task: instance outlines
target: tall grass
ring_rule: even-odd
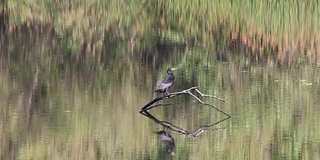
[[[249,46],[253,52],[261,53],[266,48],[271,47],[276,48],[279,52],[278,56],[280,60],[287,56],[291,56],[291,58],[295,58],[306,55],[310,60],[319,54],[320,49],[319,45],[320,35],[317,30],[320,26],[320,6],[318,1],[278,1],[274,0],[264,1],[242,0],[228,1],[214,0],[212,1],[159,1],[159,7],[164,7],[163,17],[165,17],[167,24],[173,25],[185,31],[185,34],[195,34],[205,41],[213,41],[216,37],[211,36],[210,33],[215,31],[217,26],[222,25],[231,33],[231,39],[240,39],[242,43]]]
[[[216,40],[215,33],[222,26],[228,41],[237,40],[249,47],[253,53],[264,53],[268,48],[272,48],[278,52],[278,59],[282,60],[286,59],[290,61],[297,60],[301,57],[306,57],[313,61],[320,53],[320,34],[317,30],[320,26],[320,6],[318,0],[303,1],[299,0],[285,1],[270,0],[266,1],[262,0],[205,0],[201,1],[169,0],[148,1],[144,0],[135,0],[121,1],[111,0],[107,2],[99,0],[85,1],[76,0],[70,1],[64,0],[59,2],[46,0],[44,1],[36,0],[20,1],[9,0],[8,5],[11,27],[26,23],[34,22],[34,21],[53,24],[57,32],[62,35],[68,35],[81,42],[87,41],[96,45],[101,45],[101,41],[108,31],[115,33],[117,37],[131,39],[136,36],[144,37],[146,34],[150,34],[149,30],[160,27],[163,32],[178,31],[186,37],[193,36],[197,37],[198,41],[202,43],[209,43]]]

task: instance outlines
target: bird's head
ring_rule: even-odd
[[[171,72],[177,69],[178,68],[168,68],[167,71],[168,74],[173,73]]]

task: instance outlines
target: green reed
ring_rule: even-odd
[[[116,33],[116,37],[121,37],[129,40],[136,36],[144,37],[151,29],[158,28],[170,34],[170,31],[180,32],[186,37],[195,36],[200,43],[209,43],[216,40],[215,32],[222,28],[227,41],[231,41],[236,39],[240,39],[242,43],[250,47],[253,53],[264,53],[268,48],[272,48],[279,52],[278,59],[290,58],[297,61],[301,56],[307,56],[310,60],[314,59],[320,50],[319,43],[320,35],[317,30],[320,26],[319,18],[320,16],[320,7],[319,2],[315,0],[306,1],[292,0],[294,1],[260,0],[236,0],[232,1],[214,0],[193,1],[177,0],[164,0],[154,1],[138,0],[120,1],[112,0],[107,2],[99,0],[89,1],[82,1],[78,0],[68,1],[40,1],[40,0],[18,1],[8,0],[8,10],[10,14],[10,23],[12,27],[20,24],[34,22],[50,23],[54,25],[55,29],[59,34],[64,35],[68,34],[81,42],[89,42],[95,45],[101,46],[101,41],[107,32]]]
[[[209,42],[216,38],[209,34],[216,31],[216,26],[223,25],[224,29],[233,35],[228,40],[237,39],[241,39],[242,42],[251,48],[253,52],[261,53],[266,48],[271,47],[276,48],[279,52],[278,58],[283,59],[286,53],[290,53],[293,59],[306,54],[310,58],[314,56],[319,50],[319,43],[320,35],[317,31],[320,25],[319,19],[320,13],[319,1],[278,1],[274,0],[264,1],[255,1],[251,0],[241,1],[224,1],[216,0],[214,1],[161,1],[165,9],[164,16],[169,24],[174,24],[184,30],[186,34],[195,34],[203,40],[209,40]]]

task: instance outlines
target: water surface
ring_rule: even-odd
[[[320,120],[319,115],[320,89],[319,66],[303,66],[281,67],[258,64],[250,64],[237,58],[226,61],[218,61],[212,49],[197,50],[191,47],[186,49],[174,49],[169,52],[156,48],[147,53],[135,52],[133,57],[126,49],[112,48],[102,53],[107,57],[96,63],[68,58],[68,51],[64,47],[52,45],[58,41],[43,37],[26,37],[22,35],[5,39],[11,42],[7,48],[3,43],[0,76],[0,127],[1,159],[171,159],[320,159]],[[159,95],[153,92],[157,80],[166,76],[165,70],[169,67],[177,67],[175,83],[170,92],[180,91],[196,85],[200,91],[207,94],[218,96],[226,100],[226,103],[210,98],[201,98],[206,102],[213,104],[225,112],[231,115],[230,119],[223,121],[197,137],[190,137],[167,129],[139,113],[142,107]],[[227,117],[211,107],[200,105],[192,96],[182,95],[162,102],[173,104],[168,106],[161,106],[153,109],[149,112],[160,120],[169,122],[191,132],[204,125],[212,124]],[[166,146],[159,141],[155,132],[166,131],[175,139],[174,157],[167,153]]]

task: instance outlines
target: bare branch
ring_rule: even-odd
[[[206,97],[215,98],[215,99],[225,102],[225,100],[219,97],[206,94],[201,93],[198,89],[195,89],[197,93],[198,92],[201,96]]]
[[[199,91],[197,86],[195,86],[179,92],[174,92],[170,94],[162,96],[163,97],[157,97],[148,103],[143,107],[141,108],[140,113],[145,116],[146,116],[154,121],[154,122],[167,128],[177,132],[188,136],[189,137],[196,137],[205,132],[205,131],[212,130],[211,127],[212,127],[232,117],[228,114],[224,112],[214,105],[203,102],[200,98],[193,94],[191,91],[194,90],[198,93],[203,97],[207,97],[214,98],[221,101],[225,102],[225,100],[216,96],[208,95],[209,94],[204,94]],[[203,105],[206,105],[211,107],[215,109],[221,113],[227,116],[227,117],[221,120],[210,125],[203,126],[201,127],[197,130],[192,133],[190,133],[187,131],[169,122],[164,121],[160,121],[148,112],[148,110],[159,106],[170,105],[172,104],[159,104],[152,106],[155,103],[161,100],[166,100],[164,99],[172,98],[182,94],[188,94],[195,98],[197,101]]]

